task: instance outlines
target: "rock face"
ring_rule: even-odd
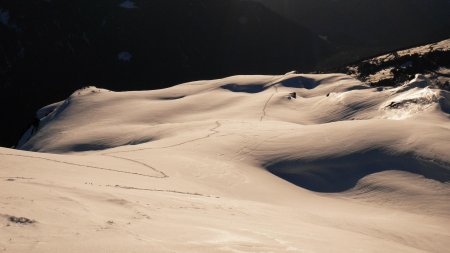
[[[0,145],[12,145],[25,125],[33,119],[33,114],[36,109],[57,100],[62,100],[75,90],[87,85],[95,85],[115,90],[140,90],[162,88],[186,81],[217,78],[234,74],[283,73],[290,69],[311,70],[318,61],[332,52],[331,47],[321,40],[313,32],[284,18],[258,3],[247,1],[198,0],[114,1],[104,0],[94,1],[83,0],[39,1],[26,0],[22,1],[3,1],[0,8],[0,100],[2,104],[0,114],[9,124],[2,124],[2,132],[8,132],[8,136],[1,136]]]
[[[434,85],[442,89],[450,90],[450,39],[440,42],[400,51],[397,51],[357,63],[340,69],[340,71],[348,73],[372,86],[397,86],[402,85],[412,79],[416,74],[420,74],[421,79],[426,79]]]

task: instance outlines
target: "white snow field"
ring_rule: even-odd
[[[426,77],[420,76],[398,88],[386,89],[371,88],[347,75],[340,74],[312,75],[289,73],[281,76],[235,76],[218,80],[192,82],[161,90],[124,92],[116,92],[90,87],[76,92],[65,101],[44,107],[37,114],[41,121],[38,131],[30,131],[22,140],[18,150],[2,148],[0,154],[0,252],[278,252],[450,252],[450,93],[428,85]]]

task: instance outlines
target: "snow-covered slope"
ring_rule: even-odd
[[[90,87],[76,92],[66,100],[43,108],[37,114],[41,121],[21,141],[20,150],[0,149],[0,212],[1,218],[0,248],[7,252],[313,252],[445,252],[450,246],[450,155],[449,92],[431,87],[426,77],[419,75],[398,88],[373,88],[343,74],[309,75],[289,73],[279,76],[234,76],[218,80],[191,82],[163,90],[126,92],[116,92]],[[27,217],[21,220],[13,217]]]

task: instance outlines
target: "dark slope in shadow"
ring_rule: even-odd
[[[154,141],[157,139],[153,138],[144,138],[142,139],[134,140],[126,142],[118,143],[116,145],[97,143],[77,143],[69,145],[63,146],[63,150],[67,152],[79,152],[94,151],[98,151],[110,149],[123,146],[133,146],[142,144]]]
[[[35,148],[33,143],[26,143],[22,146],[17,148],[19,150],[38,152],[51,153],[79,152],[98,151],[106,150],[119,147],[126,146],[134,146],[155,141],[157,138],[144,138],[128,141],[123,141],[117,140],[117,142],[113,144],[107,143],[102,143],[101,140],[93,140],[89,142],[83,143],[73,143],[64,145],[60,145],[56,150],[50,149],[45,151],[41,151],[41,148]]]
[[[450,164],[443,164],[418,158],[412,154],[389,154],[379,150],[374,150],[362,153],[356,153],[340,157],[333,157],[311,161],[303,161],[288,160],[266,165],[266,169],[272,173],[300,187],[316,192],[331,193],[342,192],[353,188],[360,179],[371,174],[388,170],[397,170],[409,172],[421,175],[427,178],[442,182],[446,182],[450,181]]]
[[[440,94],[440,96],[438,100],[438,103],[441,109],[441,111],[447,114],[450,114],[450,92],[445,91],[441,91]]]
[[[237,92],[252,93],[250,94],[262,92],[276,85],[281,86],[292,88],[304,88],[309,90],[316,88],[321,83],[313,79],[302,76],[296,76],[294,77],[288,78],[281,81],[270,84],[268,83],[247,85],[247,84],[242,85],[238,84],[227,84],[220,87],[227,90],[233,92]]]
[[[186,96],[175,96],[173,97],[161,97],[158,99],[163,100],[178,100],[183,98]]]
[[[317,81],[311,78],[304,77],[302,76],[297,76],[299,77],[294,77],[286,79],[281,82],[279,82],[279,84],[286,87],[295,88],[302,88],[309,89],[307,90],[313,89],[320,85],[320,82]]]
[[[227,90],[228,90],[232,92],[236,92],[253,93],[258,93],[263,91],[272,86],[265,86],[264,84],[248,85],[229,84],[227,84],[220,87]]]

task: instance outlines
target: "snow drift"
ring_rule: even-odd
[[[174,252],[442,252],[450,247],[450,187],[450,155],[449,92],[435,88],[421,75],[400,87],[382,89],[370,87],[345,74],[297,74],[292,72],[278,76],[235,76],[222,79],[192,82],[161,90],[148,91],[116,92],[90,87],[76,92],[64,101],[43,108],[36,114],[40,121],[22,139],[19,150],[0,149],[0,177],[7,181],[1,184],[1,225],[7,233],[0,234],[0,247],[10,252],[56,252],[62,249],[67,252],[91,251],[100,252],[148,251]],[[6,217],[26,217],[37,222],[30,224],[11,224]]]

